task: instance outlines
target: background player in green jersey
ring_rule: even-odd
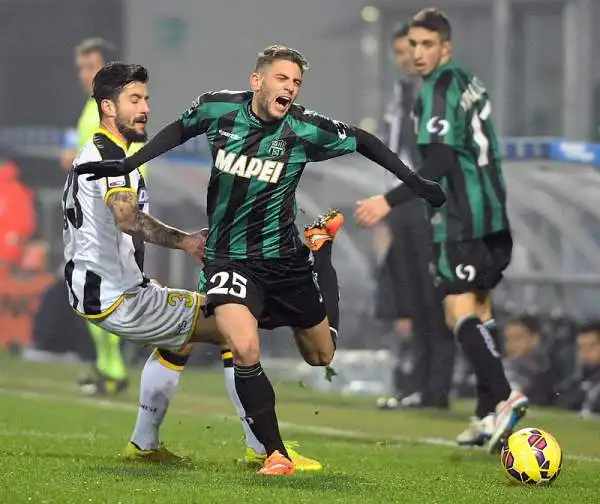
[[[251,428],[265,448],[268,455],[260,472],[264,474],[291,474],[295,470],[280,436],[275,409],[274,390],[261,366],[258,327],[291,326],[301,354],[309,364],[323,366],[331,361],[336,346],[338,285],[330,258],[331,248],[323,245],[315,254],[315,271],[312,265],[309,249],[301,241],[295,223],[295,191],[306,163],[324,160],[357,151],[389,170],[420,196],[435,206],[443,205],[446,198],[439,185],[424,179],[404,165],[399,158],[374,136],[362,130],[331,119],[295,104],[308,63],[298,51],[282,46],[270,46],[260,54],[250,78],[251,91],[205,93],[177,120],[164,128],[135,155],[121,160],[88,163],[77,168],[78,173],[94,173],[93,178],[129,173],[137,166],[200,134],[206,134],[214,162],[208,189],[209,234],[206,242],[204,276],[201,287],[207,294],[206,315],[215,315],[217,326],[231,347],[234,355],[235,387]],[[328,233],[327,222],[317,222],[324,234]],[[313,233],[309,238],[317,240],[319,236]]]
[[[475,416],[469,427],[456,438],[460,444],[486,444],[490,451],[497,450],[506,436],[525,413],[529,402],[523,394],[512,392],[504,372],[498,347],[490,292],[502,279],[504,270],[510,264],[513,244],[506,209],[506,195],[497,140],[491,116],[491,107],[487,91],[479,79],[452,58],[451,29],[449,21],[438,9],[423,9],[412,18],[409,33],[417,70],[424,80],[414,112],[417,125],[417,141],[424,159],[422,175],[440,182],[448,197],[447,204],[430,215],[433,228],[436,256],[433,268],[436,282],[444,296],[446,319],[473,368],[477,379],[478,401]],[[406,187],[398,186],[387,193],[359,203],[356,213],[357,220],[364,225],[373,225],[389,212],[391,208],[413,197]]]

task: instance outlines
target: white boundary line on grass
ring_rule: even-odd
[[[20,436],[29,437],[47,438],[58,439],[87,439],[91,440],[101,438],[105,438],[106,436],[102,434],[97,434],[93,432],[67,433],[41,431],[37,430],[18,430],[14,431],[10,430],[0,430],[0,437],[22,437]]]
[[[116,402],[95,398],[68,397],[51,393],[13,390],[0,387],[0,395],[19,397],[26,399],[33,399],[54,400],[74,404],[78,404],[100,408],[127,411],[138,411],[137,405]],[[281,421],[278,423],[281,427],[303,432],[342,438],[350,438],[372,442],[375,436],[361,432],[313,425],[303,425]],[[390,441],[398,443],[413,443],[458,448],[454,441],[441,438],[414,437],[404,436],[389,436],[381,441]],[[565,459],[583,462],[600,463],[600,457],[569,454],[565,454]],[[56,437],[90,438],[102,436],[89,433],[72,434],[74,435],[66,435],[56,434]],[[215,417],[238,421],[238,416],[206,413]],[[45,433],[39,432],[39,437],[47,436],[52,437],[54,433]],[[27,432],[38,432],[36,431],[21,431],[25,436]],[[7,435],[19,435],[19,432],[11,433]],[[0,436],[4,435],[0,430]],[[182,413],[189,414],[187,411]]]

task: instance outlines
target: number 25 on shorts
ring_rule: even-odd
[[[212,286],[206,293],[208,295],[231,295],[244,299],[246,296],[246,289],[247,279],[238,273],[236,272],[230,273],[222,271],[213,275],[209,281]]]

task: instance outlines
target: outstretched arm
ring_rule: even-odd
[[[299,129],[304,124],[310,124],[312,128],[306,128],[304,138],[307,146],[305,150],[308,162],[315,162],[327,160],[353,152],[358,152],[389,171],[406,184],[408,188],[418,196],[426,200],[434,207],[438,207],[444,204],[446,200],[445,195],[439,184],[425,179],[405,165],[394,152],[393,152],[375,136],[362,129],[355,126],[350,126],[340,121],[333,120],[318,113],[299,107],[295,117],[299,122]]]
[[[356,206],[355,217],[358,223],[363,226],[371,227],[375,225],[388,215],[392,208],[401,204],[415,197],[415,192],[404,183],[393,188],[385,194],[376,195],[364,200],[358,201]],[[426,150],[424,164],[419,173],[421,176],[430,181],[438,181],[450,170],[455,160],[455,154],[453,148],[443,145],[437,144],[433,144],[428,146]]]
[[[192,137],[205,133],[208,126],[205,111],[203,107],[205,94],[197,98],[189,109],[184,112],[180,118],[164,127],[143,147],[133,155],[124,159],[95,161],[79,165],[75,169],[78,174],[92,174],[86,180],[97,180],[104,177],[114,177],[126,175],[138,167],[168,151],[184,143]]]
[[[187,135],[181,119],[179,119],[162,128],[150,141],[134,154],[124,159],[124,161],[130,169],[130,171],[142,165],[168,151],[186,142],[189,138]]]
[[[359,128],[356,128],[357,152],[378,164],[393,174],[399,179],[405,183],[400,187],[411,196],[415,195],[424,198],[434,207],[438,207],[444,204],[446,200],[445,194],[437,182],[432,181],[428,179],[427,175],[422,176],[412,170],[400,160],[401,159],[375,136]]]
[[[455,162],[455,152],[451,147],[441,144],[432,144],[427,147],[423,166],[419,173],[423,177],[432,181],[438,181],[448,172]],[[414,197],[414,193],[405,185],[400,185],[393,188],[384,195],[386,201],[391,207],[399,205],[409,200]]]
[[[166,126],[145,145],[132,156],[116,160],[109,160],[95,161],[84,163],[75,167],[76,174],[91,174],[86,180],[97,180],[106,177],[116,177],[126,175],[138,167],[185,142],[188,138],[181,120],[178,120]]]
[[[198,260],[203,261],[203,239],[200,233],[190,234],[176,228],[168,226],[157,219],[139,210],[137,196],[134,191],[125,189],[111,192],[108,196],[106,202],[114,217],[116,224],[122,232],[140,237],[144,241],[168,248],[184,250]]]

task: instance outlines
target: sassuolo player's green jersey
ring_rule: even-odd
[[[182,116],[182,122],[188,137],[206,134],[212,155],[213,163],[208,189],[207,202],[209,230],[205,251],[206,258],[251,259],[274,259],[293,255],[302,245],[295,223],[296,211],[295,192],[306,163],[325,160],[355,151],[357,144],[352,128],[294,104],[284,119],[271,123],[265,123],[255,116],[251,109],[252,92],[220,91],[202,94]]]
[[[501,169],[501,161],[498,143],[491,117],[491,107],[488,94],[481,81],[464,67],[451,60],[425,78],[414,110],[417,123],[417,141],[422,153],[426,156],[427,145],[442,144],[452,147],[456,154],[456,162],[440,181],[448,199],[446,204],[431,215],[435,242],[473,240],[508,228],[505,186]]]

